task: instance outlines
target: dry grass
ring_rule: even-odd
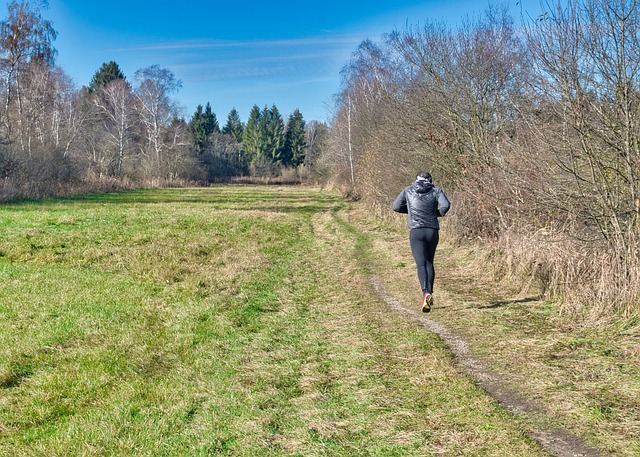
[[[478,269],[489,266],[494,280],[507,285],[517,283],[521,284],[521,293],[533,293],[561,303],[560,309],[568,322],[591,328],[600,328],[604,326],[625,326],[630,329],[640,324],[640,250],[633,248],[623,257],[599,243],[588,243],[580,242],[560,232],[541,229],[537,230],[504,232],[497,242],[487,242],[477,257]]]
[[[564,427],[585,438],[605,455],[635,456],[640,454],[640,360],[640,334],[632,319],[622,319],[622,312],[604,316],[591,316],[594,307],[570,308],[567,302],[554,302],[549,299],[552,295],[544,286],[550,283],[546,274],[549,262],[559,271],[564,266],[570,269],[563,278],[581,278],[581,264],[570,266],[579,255],[567,249],[550,250],[545,258],[538,257],[541,238],[520,238],[519,258],[505,256],[506,246],[502,252],[503,270],[497,276],[488,264],[497,251],[476,246],[460,245],[444,229],[436,258],[435,308],[429,317],[446,325],[470,343],[473,353],[504,379],[505,383],[537,403],[542,413],[532,415],[525,420],[544,425]],[[381,278],[385,278],[385,289],[406,303],[419,303],[420,291],[402,217],[372,223],[365,207],[359,212],[353,212],[354,223],[366,228],[375,246],[376,271]],[[602,277],[617,274],[602,267]],[[605,306],[597,309],[605,314],[609,309]],[[606,265],[601,259],[593,264]]]

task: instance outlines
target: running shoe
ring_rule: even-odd
[[[432,304],[433,304],[433,298],[431,293],[427,292],[425,292],[423,297],[422,306],[422,312],[426,313],[430,312]]]

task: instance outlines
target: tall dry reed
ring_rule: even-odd
[[[609,248],[602,242],[586,242],[578,240],[561,231],[546,229],[528,230],[521,228],[503,231],[498,239],[484,242],[486,248],[482,257],[485,264],[490,266],[496,280],[522,284],[531,291],[535,291],[550,299],[557,300],[561,305],[561,312],[569,319],[590,327],[619,323],[622,319],[630,324],[640,318],[640,256],[638,241],[635,237],[633,246],[623,255]]]

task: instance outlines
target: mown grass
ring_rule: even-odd
[[[520,424],[455,369],[448,351],[438,339],[413,322],[393,313],[371,290],[366,267],[371,255],[364,232],[335,216],[348,210],[345,201],[313,189],[258,186],[222,186],[206,189],[151,190],[59,200],[2,205],[0,213],[0,455],[22,456],[115,455],[302,455],[511,455],[534,456],[546,454],[523,434]]]

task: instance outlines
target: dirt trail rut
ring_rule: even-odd
[[[518,416],[525,416],[530,413],[540,412],[540,408],[506,386],[498,377],[494,375],[482,361],[472,356],[468,343],[452,332],[442,324],[431,319],[416,310],[407,308],[398,300],[387,293],[378,277],[373,275],[371,281],[377,295],[395,311],[417,321],[426,328],[440,337],[453,353],[458,364],[464,372],[476,380],[479,386],[508,410]],[[529,436],[541,445],[554,456],[561,457],[599,457],[600,453],[596,450],[587,446],[580,438],[564,430],[549,430],[537,429],[528,431]]]

